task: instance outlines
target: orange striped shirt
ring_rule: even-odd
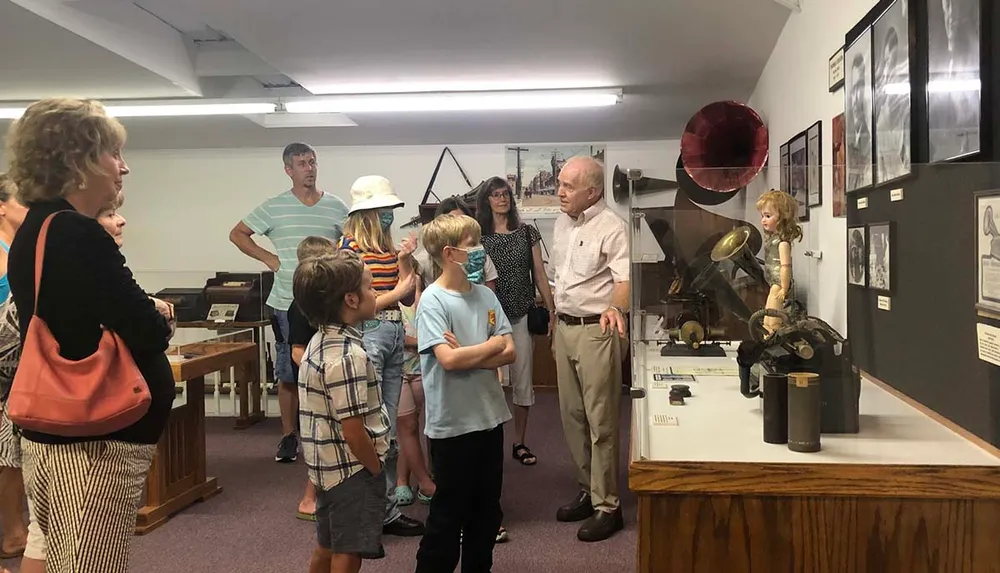
[[[372,285],[375,291],[381,293],[392,291],[398,283],[399,267],[397,253],[380,253],[363,251],[352,237],[342,236],[338,246],[341,249],[351,250],[358,253],[372,274],[373,280]]]

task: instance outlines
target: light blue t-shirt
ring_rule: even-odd
[[[492,336],[501,336],[512,332],[510,324],[493,291],[483,285],[472,285],[472,290],[466,293],[449,291],[433,283],[422,293],[416,316],[417,336],[425,398],[425,434],[431,439],[443,439],[479,431],[490,430],[512,418],[495,368],[460,371],[447,371],[442,368],[433,351],[435,346],[446,343],[444,332],[451,331],[462,346],[473,346],[485,342]]]
[[[274,245],[279,261],[279,268],[275,275],[274,283],[266,304],[276,310],[287,311],[293,299],[292,280],[297,264],[297,249],[302,240],[309,236],[320,236],[336,241],[342,234],[342,229],[348,213],[348,207],[340,198],[325,192],[314,206],[306,206],[290,190],[265,201],[243,219],[243,223],[255,233],[268,237]]]

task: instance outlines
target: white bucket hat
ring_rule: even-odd
[[[395,208],[404,206],[404,202],[396,195],[389,181],[381,176],[370,175],[359,177],[353,184],[351,190],[352,203],[348,214],[352,214],[358,211],[385,208]]]

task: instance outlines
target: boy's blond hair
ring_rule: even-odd
[[[306,319],[313,327],[319,329],[327,325],[343,323],[342,313],[345,296],[350,293],[360,293],[365,269],[365,265],[358,255],[352,251],[336,249],[331,253],[309,258],[299,264],[293,276],[293,294],[295,302]]]
[[[297,248],[297,257],[298,263],[302,263],[306,259],[331,253],[337,250],[336,247],[330,239],[318,236],[308,236],[300,242]]]
[[[421,241],[432,260],[439,266],[443,263],[443,251],[446,246],[457,247],[465,240],[469,239],[476,243],[481,241],[481,227],[475,219],[465,215],[441,215],[422,227],[421,234]]]

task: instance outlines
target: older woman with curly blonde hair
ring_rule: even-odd
[[[33,516],[46,540],[46,572],[100,571],[105,573],[126,572],[130,545],[143,484],[174,399],[174,381],[165,352],[171,330],[167,320],[137,285],[115,241],[95,218],[105,206],[116,200],[129,170],[122,156],[126,130],[95,101],[52,98],[34,103],[11,127],[7,140],[8,174],[17,188],[17,199],[30,209],[9,250],[8,273],[13,301],[19,309],[36,309],[35,314],[47,324],[63,358],[78,361],[95,353],[104,327],[113,331],[125,342],[153,397],[148,411],[137,423],[107,435],[71,437],[22,428],[22,464],[26,491],[34,510]],[[36,247],[43,222],[54,213],[44,247],[44,267],[37,302],[34,283]],[[32,312],[21,312],[18,317],[21,333],[26,333]]]

